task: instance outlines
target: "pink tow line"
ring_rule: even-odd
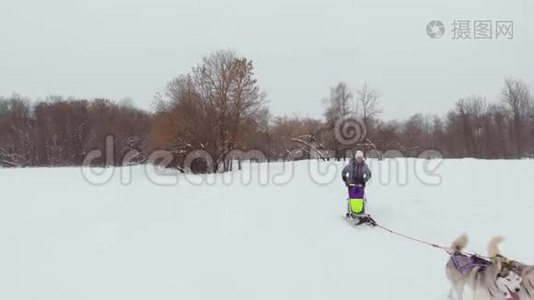
[[[416,238],[400,233],[388,228],[381,225],[377,223],[376,226],[387,232],[412,241],[432,247],[438,249],[442,250],[451,255],[453,254],[453,251],[448,247],[433,243],[428,242],[421,239]],[[489,257],[484,256],[474,253],[465,253],[463,254],[471,255],[475,255],[484,258],[488,258],[489,260]]]

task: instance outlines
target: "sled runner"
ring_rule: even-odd
[[[364,224],[366,224],[373,227],[377,225],[376,221],[369,215],[367,214],[361,214],[357,215],[353,214],[346,214],[345,219],[350,225],[357,226]]]

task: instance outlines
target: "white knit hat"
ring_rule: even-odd
[[[357,152],[356,150],[355,157],[357,159],[364,159],[364,153],[362,151],[358,150]]]

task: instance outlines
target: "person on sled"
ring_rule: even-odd
[[[352,218],[359,219],[359,224],[369,221],[370,217],[365,214],[365,189],[366,183],[372,178],[372,174],[364,158],[363,151],[357,150],[354,159],[351,159],[350,163],[342,170],[342,178],[348,189],[349,196],[348,201],[348,210],[346,216],[348,218]]]

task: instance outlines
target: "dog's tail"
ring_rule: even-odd
[[[451,246],[451,249],[455,254],[460,253],[464,250],[467,245],[469,240],[467,234],[464,234],[454,240]]]
[[[498,236],[493,238],[492,238],[488,244],[488,256],[491,258],[497,258],[499,255],[500,257],[500,251],[498,246],[504,241],[504,237],[500,236]]]

